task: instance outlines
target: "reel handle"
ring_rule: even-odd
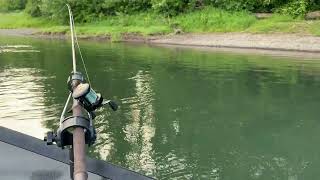
[[[113,111],[117,111],[118,107],[117,103],[111,100],[105,100],[107,101],[103,101],[102,105],[104,105],[108,104]]]

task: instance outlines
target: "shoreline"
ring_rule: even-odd
[[[311,54],[313,56],[320,57],[320,37],[310,35],[292,34],[276,33],[278,34],[261,34],[239,33],[212,33],[196,34],[186,33],[188,34],[166,35],[145,36],[134,34],[125,34],[119,42],[131,42],[144,43],[163,46],[180,46],[189,48],[218,49],[225,51],[248,52],[268,54]],[[66,39],[69,37],[64,34],[59,33],[57,34],[45,34],[36,29],[0,29],[0,35],[5,36],[15,36],[26,37],[43,38]],[[81,39],[101,41],[111,41],[111,36],[80,36],[77,38]]]

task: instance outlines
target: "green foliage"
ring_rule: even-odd
[[[141,13],[130,15],[121,14],[116,16],[105,16],[93,21],[87,23],[77,24],[76,29],[78,35],[85,36],[103,36],[107,35],[111,36],[113,41],[121,40],[121,36],[128,34],[150,35],[161,34],[166,34],[173,33],[177,27],[184,32],[204,32],[239,32],[262,33],[271,33],[278,32],[295,33],[310,34],[319,36],[320,34],[319,27],[320,25],[318,21],[304,21],[300,19],[296,19],[290,16],[276,14],[270,18],[262,20],[258,20],[252,15],[246,11],[236,12],[231,12],[214,8],[204,8],[204,9],[192,12],[182,14],[169,18],[165,16],[150,12],[146,13]],[[0,28],[36,28],[45,33],[69,33],[69,25],[61,25],[54,21],[49,21],[43,17],[37,18],[31,17],[30,15],[20,12],[22,13],[0,13]]]
[[[68,13],[65,8],[66,8],[65,4],[68,3],[71,7],[74,15],[74,19],[76,22],[85,23],[93,21],[97,19],[108,15],[131,14],[138,12],[142,12],[148,10],[151,6],[149,0],[76,0],[78,1],[72,0],[42,0],[41,7],[41,12],[45,15],[43,16],[51,17],[64,23],[68,23]]]
[[[26,9],[29,14],[33,17],[40,17],[41,15],[40,4],[41,6],[41,0],[28,0],[28,2],[26,6]]]
[[[135,34],[143,35],[160,34],[167,34],[171,32],[171,29],[167,23],[165,18],[156,14],[150,13],[140,13],[142,14],[130,15],[124,15],[124,14],[116,16],[109,16],[102,18],[98,21],[91,22],[82,24],[78,24],[76,30],[78,35],[88,36],[86,35],[93,36],[103,36],[108,35],[112,37],[112,41],[116,41],[121,40],[121,36],[128,33]],[[54,26],[48,28],[42,29],[43,32],[50,33],[65,33],[69,32],[69,26]]]
[[[211,8],[205,8],[204,10],[198,11],[193,12],[180,15],[174,18],[174,24],[181,28],[185,32],[236,32],[243,31],[251,25],[256,22],[256,18],[248,13],[243,11],[239,12],[230,12],[219,9]]]
[[[270,18],[258,21],[251,26],[246,30],[247,32],[262,33],[270,33],[279,32],[294,33],[298,33],[303,30],[302,23],[301,25],[299,20],[295,20],[293,17],[286,15],[275,14]]]
[[[312,35],[320,36],[320,27],[319,29],[320,25],[320,22],[318,21],[313,21],[313,23],[311,23],[311,28],[309,29],[309,33],[314,34]]]
[[[248,11],[254,10],[254,6],[256,2],[257,1],[249,0],[226,0],[218,1],[220,0],[215,0],[212,2],[214,6],[231,11],[250,10]]]
[[[0,0],[0,11],[5,12],[10,11],[21,10],[25,9],[27,1],[28,0]]]
[[[193,8],[193,7],[195,4],[195,0],[152,0],[152,8],[157,12],[163,14],[167,16],[174,16],[180,13],[184,12],[189,9]]]
[[[308,6],[309,8],[310,1],[308,0],[292,0],[292,1],[282,7],[278,10],[279,13],[293,16],[294,17],[304,16],[307,12]]]
[[[120,13],[125,14],[131,14],[135,12],[145,11],[149,9],[150,9],[151,5],[150,0],[106,0],[101,2],[104,2],[102,3],[101,4],[101,10],[103,14],[108,15],[115,15]]]
[[[47,19],[41,18],[34,18],[27,14],[22,12],[18,12],[20,13],[0,13],[0,28],[8,29],[17,28],[39,28],[46,27],[54,25],[55,24],[51,24],[52,22],[45,20]]]
[[[320,0],[310,0],[309,6],[308,9],[310,11],[319,10],[320,8]]]
[[[243,10],[255,12],[273,12],[276,8],[288,3],[289,0],[198,0],[197,2],[201,1],[200,5],[201,4],[205,6],[212,6],[218,8],[219,8],[230,11],[239,11]]]
[[[72,0],[41,0],[40,10],[43,15],[44,16],[49,17],[58,21],[61,23],[66,24],[68,23],[68,13],[66,5],[67,2],[71,7],[74,15],[74,21],[84,23],[90,21],[95,17],[98,16],[100,11],[99,6],[96,6],[97,2],[96,0],[76,0],[78,1]]]
[[[7,7],[6,1],[4,0],[0,0],[0,12],[6,12],[7,10],[6,5]]]
[[[299,17],[304,15],[309,10],[316,10],[320,8],[320,0],[0,0],[0,11],[11,11],[24,9],[26,6],[26,10],[31,16],[36,17],[41,16],[50,18],[60,22],[62,24],[68,24],[68,13],[65,4],[69,3],[73,11],[75,21],[79,23],[87,23],[102,19],[107,16],[114,16],[131,15],[148,12],[152,13],[156,13],[167,18],[171,18],[189,13],[193,13],[204,12],[208,9],[213,8],[225,10],[232,12],[238,12],[242,11],[251,12],[276,12],[294,17]],[[208,18],[214,15],[207,14]]]

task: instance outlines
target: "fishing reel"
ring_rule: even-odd
[[[72,75],[68,78],[68,82],[67,82],[70,92],[72,92],[72,97],[80,101],[85,109],[89,112],[93,112],[94,111],[98,108],[103,106],[107,104],[110,106],[113,111],[115,111],[118,109],[118,105],[113,101],[109,100],[104,100],[101,94],[94,91],[89,84],[84,82],[84,78],[80,72],[75,72],[77,73],[72,73]],[[72,84],[74,80],[78,80],[80,82],[73,90],[72,88]]]
[[[54,142],[60,147],[65,148],[63,146],[72,145],[72,135],[71,130],[75,127],[82,127],[85,131],[85,144],[91,145],[95,142],[96,138],[96,133],[95,129],[93,125],[93,120],[96,116],[94,112],[96,109],[108,104],[114,112],[118,109],[118,105],[113,101],[109,100],[105,101],[100,93],[96,93],[91,87],[88,83],[84,82],[84,78],[80,72],[76,72],[72,73],[68,80],[67,84],[73,99],[78,100],[83,108],[87,111],[88,115],[87,117],[83,116],[84,115],[78,116],[74,116],[64,117],[65,109],[62,113],[60,121],[60,125],[56,133],[48,132],[46,138],[45,136],[45,140],[49,146]],[[71,109],[69,112],[72,112],[72,107]],[[66,104],[68,104],[69,98]]]
[[[80,83],[74,90],[73,88],[72,97],[75,99],[79,100],[82,104],[85,109],[89,112],[93,112],[94,111],[98,108],[103,106],[104,105],[108,104],[111,108],[115,112],[118,108],[117,104],[114,102],[110,100],[105,101],[100,93],[96,93],[91,87],[88,83]]]

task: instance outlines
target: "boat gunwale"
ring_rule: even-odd
[[[46,142],[28,135],[0,126],[0,141],[14,146],[37,154],[60,162],[69,165],[69,154],[68,150],[59,148],[55,146],[50,146],[46,145]],[[118,179],[125,180],[150,180],[154,178],[152,178],[133,171],[104,161],[91,158],[87,157],[87,164],[88,172],[101,176],[105,178],[116,180]]]

